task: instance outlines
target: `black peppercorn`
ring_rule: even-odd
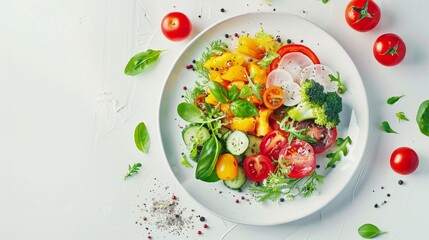
[[[223,8],[220,9],[221,12],[225,12],[225,9]]]
[[[403,183],[403,180],[399,180],[398,183],[399,185],[403,185],[404,181]]]

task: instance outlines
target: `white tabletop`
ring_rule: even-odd
[[[377,0],[382,12],[382,19],[374,30],[364,33],[353,31],[344,20],[344,10],[348,1],[331,0],[325,5],[319,0],[256,0],[242,1],[220,0],[154,1],[144,0],[112,1],[4,0],[0,9],[0,53],[1,74],[0,101],[1,105],[0,140],[0,239],[146,239],[150,236],[154,239],[263,239],[313,240],[318,239],[361,239],[356,231],[363,223],[373,223],[388,233],[376,239],[427,239],[427,222],[429,195],[427,188],[429,184],[429,138],[420,133],[415,120],[417,109],[421,102],[429,98],[429,60],[428,1]],[[249,226],[226,221],[215,216],[196,203],[176,181],[163,154],[158,128],[158,108],[163,84],[178,54],[193,37],[215,22],[244,13],[273,11],[291,13],[313,22],[335,38],[349,54],[361,74],[368,97],[370,112],[369,140],[361,166],[344,191],[322,210],[301,220],[274,226]],[[385,67],[376,62],[372,53],[372,44],[380,34],[391,32],[401,35],[407,46],[407,56],[401,64],[394,67]],[[148,206],[158,199],[169,199],[174,195],[188,222],[181,231],[162,228],[166,224],[157,224]],[[193,24],[193,32],[186,41],[172,43],[161,34],[160,25],[162,17],[170,11],[181,11],[188,15]],[[131,55],[149,49],[167,49],[154,69],[135,77],[124,76],[123,70]],[[405,176],[394,173],[389,164],[390,153],[399,146],[409,146],[419,154],[420,164],[415,173]],[[134,130],[139,122],[145,122],[151,138],[149,154],[139,152],[134,143]],[[143,166],[138,174],[124,181],[123,177],[129,164],[141,162]],[[383,120],[388,120],[399,134],[385,134],[379,127]],[[403,98],[393,106],[384,103],[388,97],[406,94]],[[411,121],[398,123],[394,114],[403,110]],[[198,216],[205,216],[205,221],[201,222]],[[403,180],[405,184],[399,185],[398,180]]]

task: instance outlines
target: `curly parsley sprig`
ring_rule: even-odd
[[[209,45],[203,53],[201,58],[195,62],[195,70],[199,75],[199,77],[203,78],[208,80],[210,76],[209,70],[203,65],[214,55],[217,54],[221,54],[226,51],[227,47],[228,48],[226,43],[225,43],[220,40],[217,40],[210,42]]]
[[[129,165],[128,167],[128,171],[126,175],[124,176],[124,180],[136,174],[137,174],[140,169],[140,167],[143,165],[140,163],[135,163],[134,165],[133,163],[133,166]]]

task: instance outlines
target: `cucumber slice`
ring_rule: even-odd
[[[195,125],[191,124],[186,127],[182,132],[182,137],[186,146],[202,145],[205,142],[210,138],[210,134],[208,129],[205,127],[201,125]]]
[[[255,135],[250,135],[248,136],[249,140],[249,146],[244,155],[246,156],[250,156],[255,154],[259,154],[260,153],[259,146],[262,140],[262,138],[254,136]]]
[[[249,139],[245,133],[241,131],[237,130],[235,130],[228,135],[226,141],[226,147],[228,151],[232,154],[237,156],[242,154],[246,151],[249,146]]]
[[[238,172],[238,176],[235,178],[231,180],[224,180],[224,185],[233,190],[237,190],[241,188],[246,183],[247,179],[247,178],[244,172],[243,168],[239,167]]]

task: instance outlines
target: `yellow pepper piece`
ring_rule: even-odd
[[[232,130],[239,130],[249,134],[253,134],[255,133],[256,121],[255,117],[249,117],[243,118],[235,117],[231,119],[231,123],[228,127]]]
[[[252,77],[252,82],[255,84],[261,84],[265,86],[266,80],[266,69],[260,67],[255,63],[251,62],[248,66],[249,75],[254,75],[253,79]]]
[[[212,93],[208,87],[207,90],[208,95],[205,99],[205,102],[212,105],[216,105],[218,102],[214,95]]]
[[[224,74],[221,75],[222,79],[230,81],[247,81],[246,70],[246,68],[242,66],[236,65],[237,66],[233,66],[227,69]]]
[[[274,111],[271,109],[264,108],[259,110],[259,114],[256,117],[257,121],[256,128],[256,135],[259,136],[264,136],[272,130],[270,125],[269,124],[269,118],[270,114]]]
[[[265,49],[260,48],[258,43],[255,39],[245,36],[241,36],[238,41],[237,52],[241,53],[253,58],[257,59],[261,59],[264,57],[265,53]]]
[[[219,71],[215,71],[213,70],[208,72],[210,72],[209,80],[210,79],[212,81],[218,82],[222,84],[223,82],[223,81],[221,77],[221,73],[220,75]]]
[[[241,65],[244,63],[244,57],[240,55],[229,52],[226,52],[221,55],[216,55],[212,56],[209,60],[208,59],[204,65],[204,67],[208,69],[208,70],[221,71],[221,72],[227,68],[232,66]]]

